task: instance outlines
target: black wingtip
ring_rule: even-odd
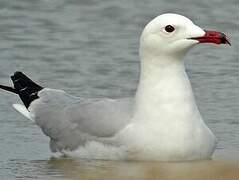
[[[5,85],[0,85],[0,89],[14,93],[19,95],[19,96],[26,107],[27,108],[30,106],[31,102],[38,98],[38,92],[44,88],[34,82],[23,73],[19,71],[16,71],[11,77],[11,79],[14,85],[14,87],[4,86]]]
[[[12,87],[1,85],[0,84],[0,89],[4,89],[3,90],[17,94],[18,94],[17,90]]]
[[[23,73],[19,71],[16,71],[11,77],[12,80],[14,85],[14,88],[17,92],[19,96],[23,102],[26,107],[28,108],[30,106],[31,102],[40,97],[37,95],[39,91],[43,89],[43,87],[39,85],[34,82]]]

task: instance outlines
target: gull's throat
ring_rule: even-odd
[[[190,82],[186,73],[183,61],[179,60],[165,60],[160,59],[156,60],[149,60],[143,59],[141,63],[141,74],[139,84],[136,95],[135,117],[141,117],[135,120],[158,122],[169,121],[173,122],[178,121],[191,121],[193,117],[200,119],[200,115],[197,107],[195,101]]]

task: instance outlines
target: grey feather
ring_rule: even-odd
[[[29,109],[35,120],[45,134],[51,138],[50,147],[52,151],[59,151],[67,149],[72,150],[85,143],[85,142],[93,139],[98,140],[101,138],[111,138],[118,132],[127,125],[132,115],[133,100],[129,98],[121,99],[85,99],[73,97],[61,90],[57,90],[45,88],[38,93],[39,98],[32,103]]]

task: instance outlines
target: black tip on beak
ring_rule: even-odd
[[[220,33],[220,39],[222,44],[227,44],[231,46],[231,43],[227,36],[223,33]]]

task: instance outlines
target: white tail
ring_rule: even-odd
[[[13,107],[24,116],[30,120],[34,122],[34,120],[30,113],[24,105],[20,104],[13,104]]]

